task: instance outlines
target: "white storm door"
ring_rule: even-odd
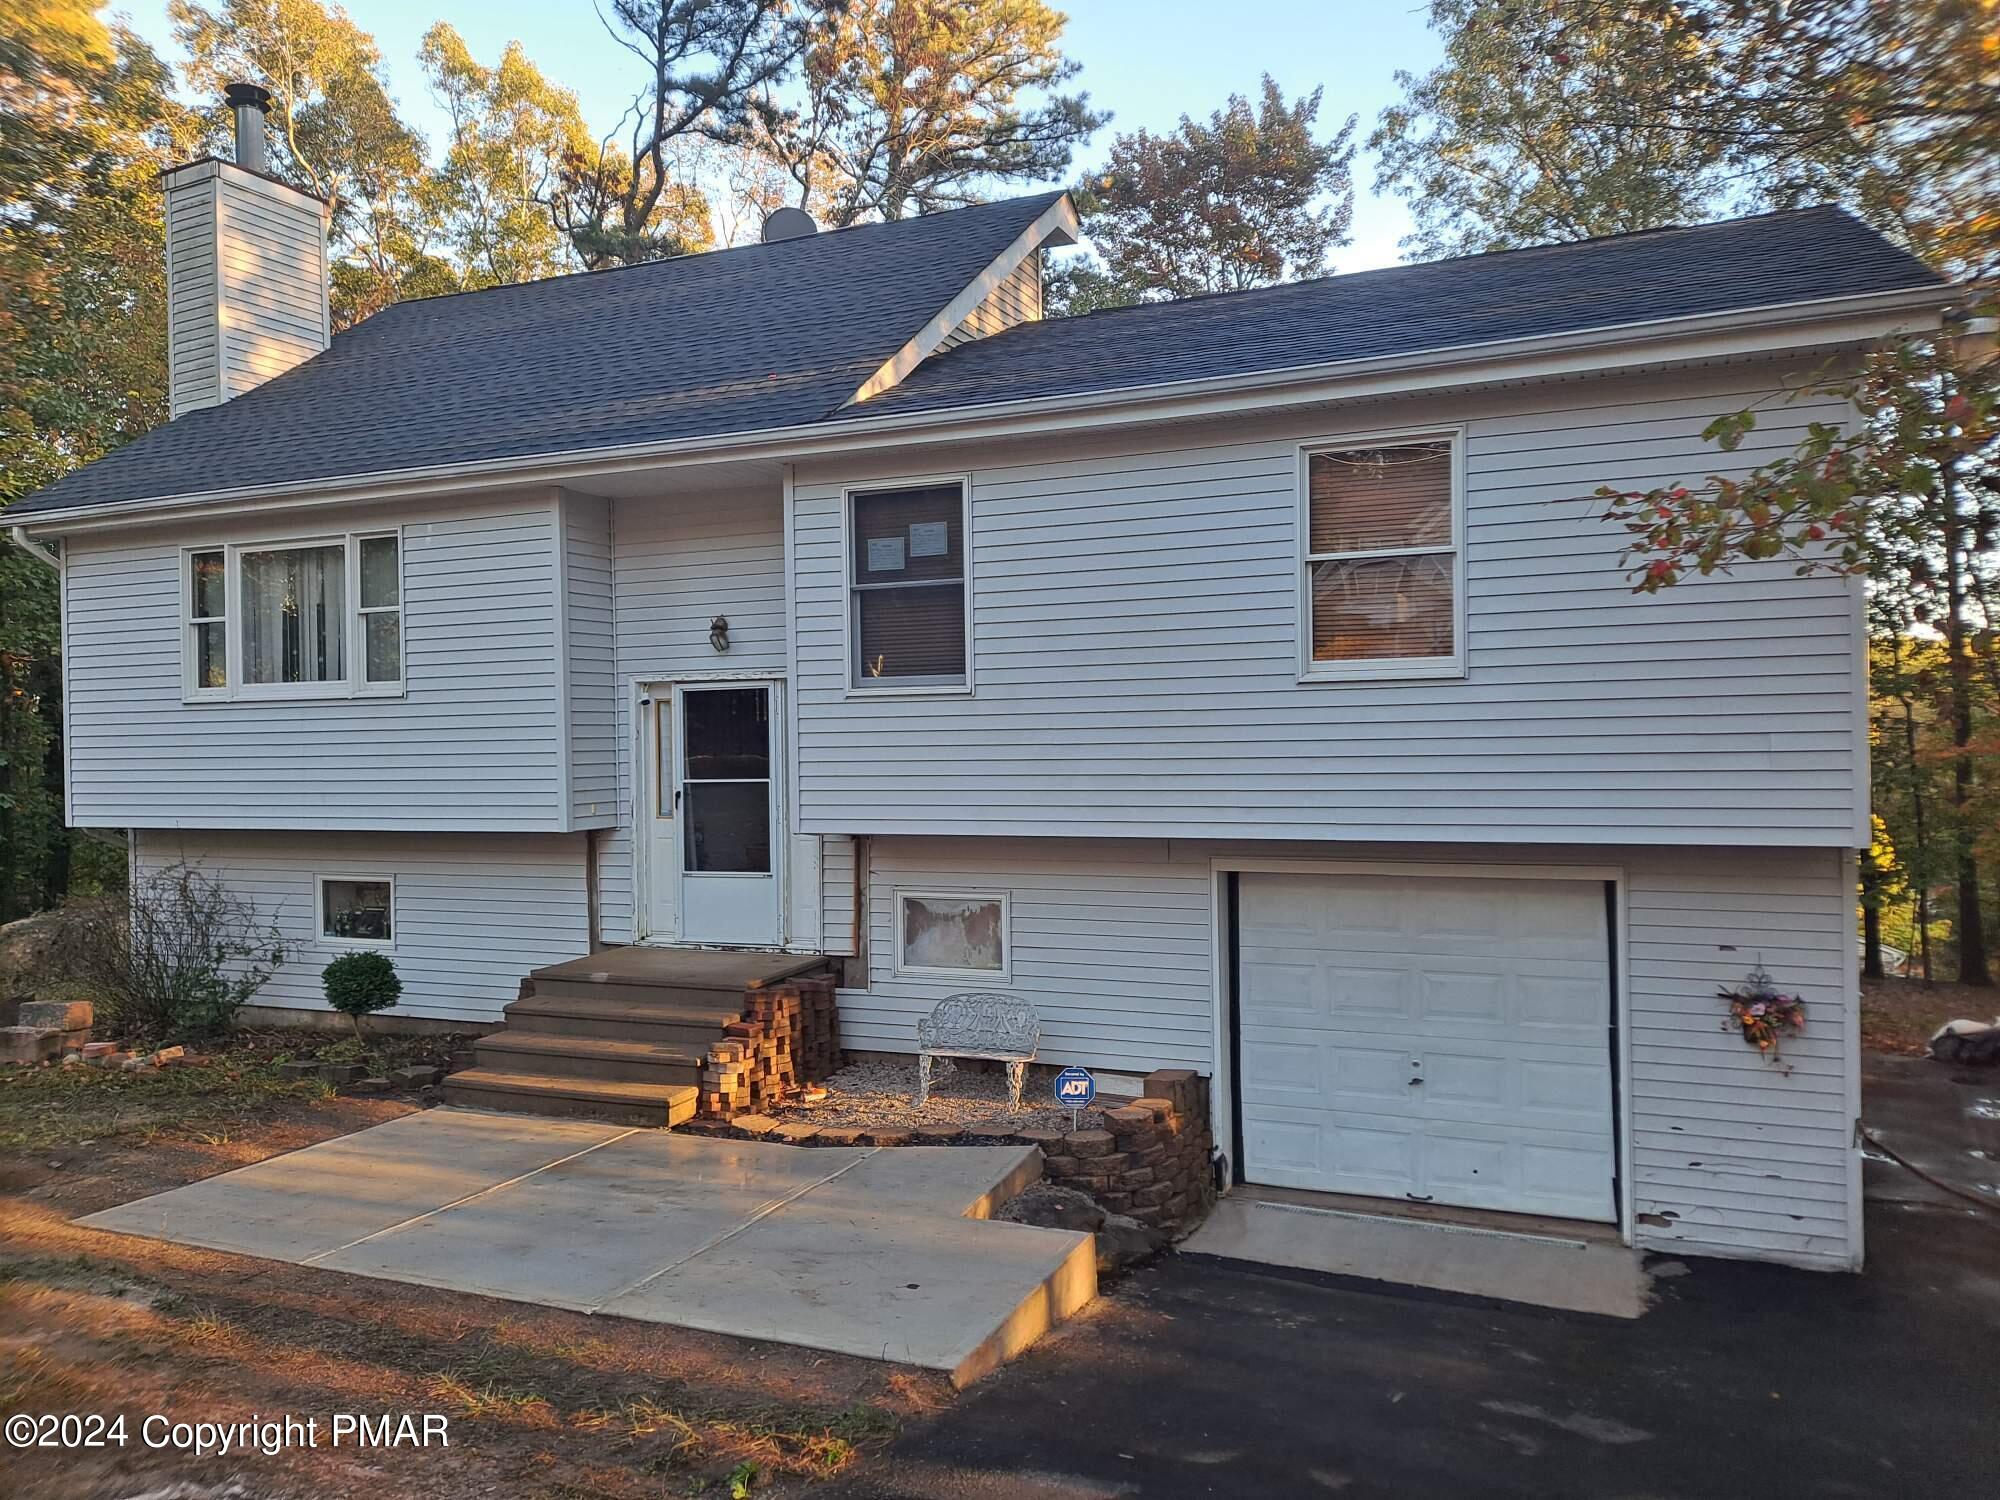
[[[642,939],[654,942],[671,942],[678,934],[679,821],[676,812],[679,784],[674,695],[671,684],[661,683],[646,688],[640,696],[646,773],[636,832],[644,869],[645,906]]]
[[[778,744],[776,687],[768,682],[678,686],[675,696],[676,793],[674,810],[679,834],[679,937],[682,942],[776,947],[780,940],[780,896],[776,748]]]
[[[1616,1220],[1608,917],[1603,883],[1594,881],[1377,875],[1328,876],[1246,872],[1239,877],[1239,1048],[1245,1176],[1262,1184],[1601,1221]]]

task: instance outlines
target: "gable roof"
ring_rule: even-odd
[[[221,405],[184,414],[8,508],[9,519],[47,510],[573,451],[792,426],[825,418],[920,333],[1064,194],[1053,192],[936,215],[392,305],[341,334],[316,357]]]
[[[1002,255],[1017,249],[1064,195],[1049,193],[887,224],[395,305],[336,337],[328,351],[223,405],[186,414],[7,508],[10,523],[44,512],[269,486],[305,486],[447,465],[558,457],[620,447],[978,409],[1037,399],[1091,396],[1698,317],[1897,292],[1952,294],[1947,282],[1841,209],[1822,208],[1433,262],[1025,324],[924,357]],[[850,401],[890,369],[901,383]]]
[[[926,361],[896,387],[840,414],[844,419],[906,414],[1252,374],[1559,334],[1577,334],[1671,318],[1735,312],[1870,293],[1949,285],[1942,278],[1840,208],[1822,207],[1690,227],[1660,230],[1355,273],[1258,290],[1141,305],[1014,327]]]

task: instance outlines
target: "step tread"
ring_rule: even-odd
[[[476,1067],[451,1074],[445,1080],[447,1094],[453,1086],[479,1091],[551,1096],[608,1103],[670,1106],[696,1097],[694,1085],[676,1084],[650,1084],[525,1073]]]
[[[476,1047],[506,1052],[698,1067],[704,1063],[705,1055],[681,1048],[645,1042],[509,1030],[485,1034],[476,1040]]]
[[[714,1025],[718,1028],[741,1018],[741,1007],[708,1006],[664,1001],[656,1003],[598,998],[584,998],[536,994],[509,1003],[502,1011],[506,1014],[571,1017],[581,1019],[631,1022],[635,1024]]]

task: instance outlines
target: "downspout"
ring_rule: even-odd
[[[24,525],[16,524],[10,528],[11,539],[21,550],[60,573],[62,564],[59,557],[44,544],[36,541],[29,536]]]

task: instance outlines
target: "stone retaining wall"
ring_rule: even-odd
[[[1102,1113],[1103,1127],[1077,1130],[1014,1127],[1000,1120],[966,1126],[872,1127],[817,1126],[806,1120],[782,1121],[764,1114],[737,1114],[732,1119],[700,1118],[678,1127],[687,1132],[810,1146],[864,1146],[1033,1144],[1043,1152],[1045,1181],[1086,1192],[1112,1213],[1127,1215],[1171,1238],[1184,1237],[1205,1218],[1215,1202],[1208,1080],[1187,1070],[1159,1070],[1147,1076],[1143,1098]]]

